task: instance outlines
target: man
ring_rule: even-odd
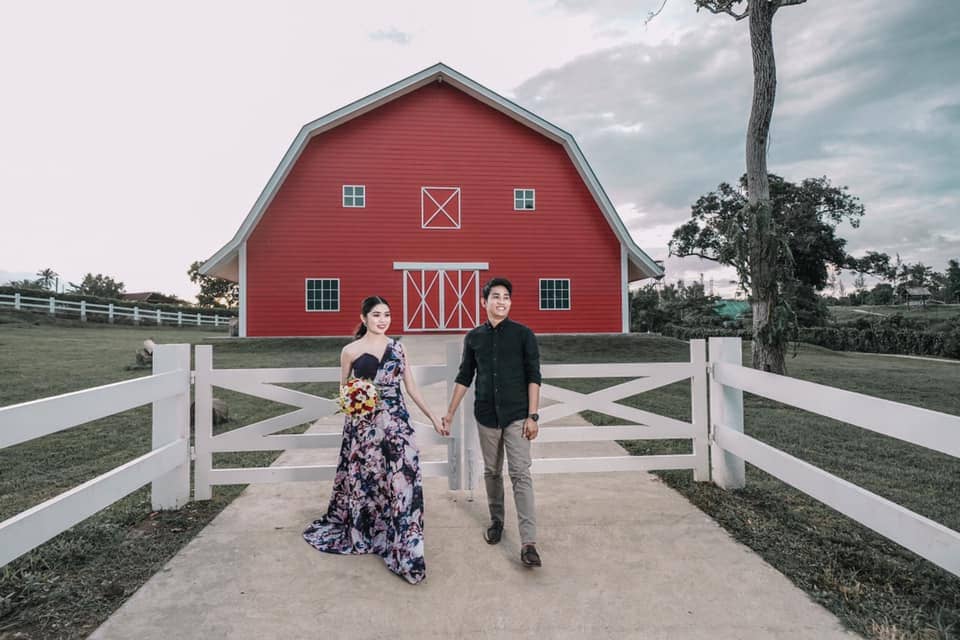
[[[529,568],[543,565],[536,548],[535,504],[531,473],[531,442],[538,435],[538,409],[541,379],[538,345],[534,333],[527,327],[509,319],[512,289],[510,281],[504,278],[493,278],[483,286],[481,303],[487,314],[487,321],[469,332],[465,338],[462,359],[447,414],[442,419],[444,428],[449,426],[457,409],[476,373],[475,405],[474,410],[484,462],[484,477],[491,522],[483,537],[490,544],[496,544],[501,540],[504,523],[504,490],[502,472],[505,452],[517,510],[521,545],[521,563]]]

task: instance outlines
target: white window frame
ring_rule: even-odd
[[[536,211],[536,189],[532,188],[514,188],[514,211]],[[529,201],[532,206],[530,207],[518,207],[517,203],[519,199],[525,205],[528,201],[527,195],[528,191],[530,195]]]
[[[458,230],[461,228],[462,216],[462,195],[460,186],[421,186],[421,228],[427,230]],[[442,204],[435,199],[430,190],[452,190],[451,194]],[[450,226],[430,226],[433,221],[441,212],[450,223]],[[438,208],[428,220],[425,205],[425,198],[429,198],[432,203]],[[456,197],[457,210],[456,208],[456,217],[446,210],[446,206]]]
[[[343,208],[365,208],[366,198],[366,192],[365,185],[359,184],[344,184],[342,187],[342,204]],[[355,204],[357,197],[363,197],[363,204]],[[349,197],[346,193],[347,188],[352,188],[354,191]],[[359,188],[363,190],[362,195],[358,195],[355,190]],[[347,197],[351,198],[352,204],[347,204]]]
[[[338,278],[332,278],[312,277],[304,279],[305,311],[309,313],[335,313],[340,311],[341,294],[340,279]],[[309,281],[335,281],[337,284],[337,288],[336,309],[309,309]],[[322,307],[322,298],[320,301]]]
[[[538,289],[539,309],[542,311],[568,311],[572,310],[572,290],[569,278],[540,278],[538,282]],[[558,307],[546,308],[543,304],[543,281],[562,282],[566,282],[567,288],[567,300],[568,306],[562,308]]]

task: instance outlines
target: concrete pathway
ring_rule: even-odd
[[[652,639],[855,638],[830,614],[682,497],[645,472],[537,475],[538,524],[544,568],[529,571],[520,565],[515,513],[509,503],[504,541],[489,547],[480,536],[488,518],[483,493],[449,492],[444,478],[425,481],[426,552],[428,579],[413,587],[389,572],[379,557],[343,557],[317,552],[300,539],[303,527],[326,509],[330,482],[252,485],[93,634],[91,639],[169,639],[432,638],[647,638]],[[535,456],[618,455],[624,452],[614,443],[535,444]],[[445,338],[405,337],[414,363],[443,362]],[[276,464],[335,462],[335,450],[285,452]],[[426,388],[429,403],[438,410],[445,407],[444,384]],[[445,459],[444,446],[423,450],[424,459]],[[337,428],[339,421],[325,420],[324,431]]]

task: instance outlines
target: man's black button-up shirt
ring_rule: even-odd
[[[517,420],[526,418],[528,414],[528,383],[541,383],[538,345],[533,331],[526,326],[506,318],[495,327],[488,321],[472,330],[465,336],[462,359],[456,382],[468,388],[476,375],[475,402],[474,412],[477,422],[484,426],[502,428]]]

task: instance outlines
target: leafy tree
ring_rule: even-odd
[[[200,286],[200,291],[197,297],[199,305],[232,307],[237,306],[239,299],[239,290],[237,284],[228,280],[207,275],[201,274],[199,270],[204,261],[192,262],[187,272],[192,282]]]
[[[776,94],[776,70],[772,29],[773,17],[780,7],[803,4],[807,0],[693,0],[697,10],[705,9],[716,14],[726,14],[738,21],[748,19],[754,83],[751,110],[747,126],[745,151],[746,169],[746,196],[740,222],[742,237],[730,247],[736,261],[747,266],[747,270],[740,272],[742,286],[750,292],[753,311],[753,365],[756,369],[785,373],[785,354],[790,313],[781,302],[781,292],[789,277],[790,263],[783,260],[782,233],[777,229],[768,177],[767,156],[768,138]],[[648,20],[656,16],[666,4],[664,0],[658,10],[650,14]]]
[[[926,287],[934,298],[942,298],[942,286],[945,282],[945,276],[933,270],[933,268],[919,262],[914,264],[900,261],[897,265],[896,280],[897,284],[895,289],[896,295],[900,300],[907,300],[907,288],[920,287]]]
[[[856,292],[860,293],[860,292],[864,291],[866,287],[864,274],[859,272],[857,276],[854,280],[854,285]]]
[[[703,285],[698,282],[685,287],[682,283],[678,285],[648,285],[631,293],[631,327],[633,331],[661,331],[666,324],[685,325],[689,326],[718,325],[723,321],[714,308],[719,297],[706,295]]]
[[[863,204],[844,187],[834,187],[826,177],[808,179],[797,185],[772,174],[768,178],[770,224],[767,228],[775,267],[774,280],[781,324],[765,333],[769,347],[778,349],[779,356],[773,358],[754,350],[754,367],[769,366],[769,370],[785,373],[784,355],[787,341],[799,324],[820,323],[826,310],[817,302],[815,293],[827,286],[832,275],[841,269],[853,266],[864,271],[889,270],[889,256],[872,252],[863,258],[855,258],[846,252],[846,241],[836,235],[836,226],[845,221],[857,228],[864,213]],[[669,245],[671,254],[681,256],[696,256],[734,266],[742,283],[752,292],[755,340],[759,329],[756,321],[757,301],[755,253],[747,248],[754,218],[745,192],[747,179],[743,176],[738,189],[727,183],[720,184],[717,190],[699,198],[691,207],[691,219],[675,230]]]
[[[888,283],[879,283],[872,288],[868,293],[866,298],[867,304],[876,305],[890,305],[894,304],[895,296],[894,289],[892,285]]]
[[[715,325],[722,321],[716,312],[715,307],[719,297],[707,295],[703,283],[696,282],[689,285],[680,287],[678,299],[675,304],[675,308],[678,313],[680,323],[687,325],[701,326],[706,325]]]
[[[858,279],[862,281],[864,274],[871,274],[887,280],[892,280],[895,276],[896,267],[890,264],[890,259],[889,254],[869,251],[861,258],[848,257],[845,268],[858,273]]]
[[[125,286],[123,282],[117,281],[111,277],[100,274],[87,273],[84,277],[80,284],[68,283],[73,293],[105,298],[119,298],[125,290]]]
[[[658,331],[667,321],[665,312],[660,306],[660,295],[655,285],[649,284],[631,293],[630,298],[631,322],[631,330],[644,332],[651,331]]]
[[[36,281],[43,289],[50,290],[53,286],[60,275],[51,268],[46,268],[37,272],[38,280]]]
[[[960,303],[960,262],[956,259],[950,259],[944,277],[943,296],[944,302],[951,303]]]

